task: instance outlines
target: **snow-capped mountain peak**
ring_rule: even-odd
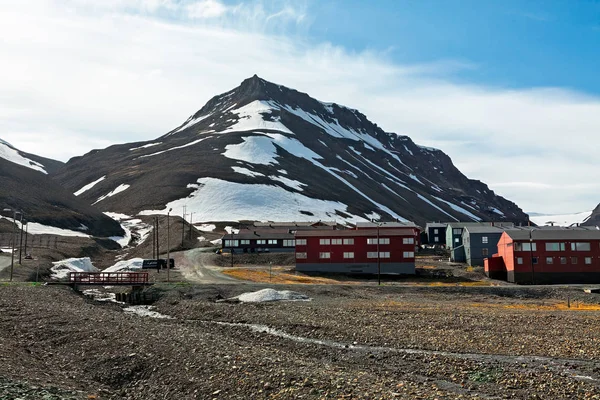
[[[455,168],[448,156],[439,150],[418,146],[408,137],[384,131],[357,110],[334,103],[325,103],[295,90],[252,76],[235,89],[214,97],[181,125],[154,141],[116,146],[70,161],[57,178],[75,192],[98,181],[79,196],[107,211],[128,213],[160,213],[185,207],[197,214],[199,220],[270,219],[275,215],[280,219],[297,220],[318,219],[361,220],[382,218],[423,222],[427,220],[463,220],[472,221],[507,219],[523,221],[528,219],[517,206],[494,194],[485,184],[468,179]],[[144,195],[145,187],[162,188],[151,197]]]

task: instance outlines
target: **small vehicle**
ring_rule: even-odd
[[[29,260],[33,259],[32,255],[30,254],[26,254],[24,258],[24,259],[28,259]]]

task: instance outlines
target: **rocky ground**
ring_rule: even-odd
[[[156,310],[173,318],[156,319],[124,312],[121,304],[94,302],[63,287],[10,285],[0,287],[0,399],[20,398],[173,399],[321,398],[392,399],[493,398],[600,399],[600,296],[584,294],[580,289],[491,287],[412,287],[360,285],[296,285],[287,287],[313,297],[311,302],[247,304],[218,303],[214,300],[265,287],[260,285],[205,285],[171,284],[152,288],[163,297],[155,304]]]

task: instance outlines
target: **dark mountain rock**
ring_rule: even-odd
[[[179,127],[153,141],[117,145],[72,159],[51,175],[73,192],[102,178],[98,183],[81,194],[81,198],[105,211],[136,214],[142,211],[164,213],[172,206],[177,213],[185,205],[196,214],[196,220],[287,219],[344,219],[353,216],[369,219],[408,219],[423,225],[426,221],[478,220],[487,221],[507,220],[524,223],[528,218],[517,205],[497,195],[482,182],[466,178],[442,151],[417,145],[409,137],[384,131],[358,111],[333,103],[323,103],[306,94],[252,76],[233,90],[214,97]]]
[[[592,212],[589,218],[588,218],[584,221],[582,225],[587,226],[600,226],[600,204],[598,204],[598,205]]]
[[[0,141],[0,194],[0,210],[7,208],[21,210],[28,221],[65,229],[78,230],[84,233],[99,236],[122,236],[124,232],[118,223],[84,201],[80,200],[49,177],[42,170],[52,172],[63,163],[19,151],[5,142]],[[33,161],[32,169],[24,159]],[[11,213],[2,213],[6,216]],[[83,229],[82,225],[88,228]]]

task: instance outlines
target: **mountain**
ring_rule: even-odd
[[[590,214],[588,218],[584,221],[583,220],[583,225],[588,226],[600,226],[600,203]]]
[[[116,145],[72,159],[51,176],[81,198],[105,211],[133,214],[166,213],[169,208],[179,215],[184,205],[195,214],[195,221],[272,220],[352,220],[383,219],[410,220],[422,224],[428,221],[485,221],[498,220],[527,221],[527,215],[515,204],[497,195],[482,182],[468,179],[452,163],[451,159],[440,150],[417,145],[407,136],[385,132],[359,111],[333,103],[321,102],[304,93],[253,76],[231,91],[214,97],[180,126],[153,141]]]
[[[79,199],[50,178],[49,174],[62,167],[62,162],[53,160],[22,152],[3,140],[0,140],[0,210],[7,208],[22,210],[27,221],[37,223],[39,229],[49,232],[49,227],[67,229],[85,234],[104,237],[113,236],[122,236],[124,232],[118,223],[91,206],[86,202]],[[11,213],[4,212],[5,217]]]

